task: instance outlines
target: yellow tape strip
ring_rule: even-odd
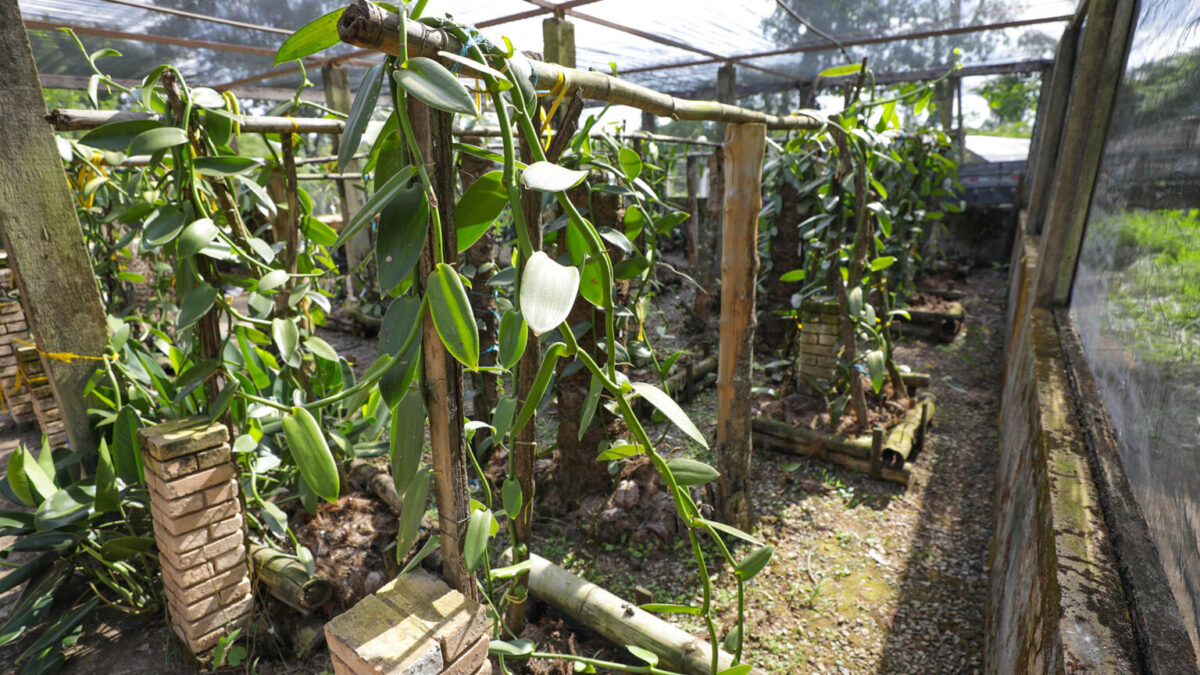
[[[34,343],[14,337],[14,341],[26,346],[33,347],[42,357],[66,363],[70,363],[74,360],[78,359],[102,361],[107,359],[112,360],[116,358],[115,355],[95,356],[80,355],[69,352],[47,352],[40,349]]]

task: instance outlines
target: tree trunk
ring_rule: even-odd
[[[45,106],[40,83],[17,2],[0,2],[0,59],[7,71],[0,81],[0,152],[6,163],[0,183],[0,234],[14,270],[24,313],[38,348],[45,352],[66,352],[95,357],[102,355],[107,345],[105,314],[52,131],[44,120]],[[52,359],[42,359],[55,397],[60,405],[72,450],[87,452],[94,448],[83,391],[99,362],[82,358],[68,362]]]
[[[758,268],[757,237],[758,215],[762,207],[761,180],[766,128],[760,124],[730,125],[725,138],[725,204],[723,224],[724,236],[722,248],[722,285],[718,382],[717,460],[720,477],[718,481],[718,503],[725,522],[747,531],[751,530],[754,518],[750,490],[751,453],[750,405],[752,375],[756,282]]]
[[[764,315],[765,330],[760,332],[761,346],[769,350],[787,349],[795,332],[795,321],[780,312],[788,312],[792,309],[791,297],[798,284],[780,281],[780,276],[789,271],[802,267],[803,263],[799,253],[800,241],[799,224],[807,217],[807,213],[800,213],[800,196],[795,186],[785,177],[780,188],[781,206],[775,225],[777,231],[770,241],[770,255],[773,267],[766,280],[766,299]]]

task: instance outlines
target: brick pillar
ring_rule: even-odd
[[[14,286],[13,272],[9,267],[0,268],[0,332],[0,391],[4,399],[4,406],[12,417],[15,424],[21,426],[35,422],[32,397],[28,385],[18,378],[18,363],[16,349],[20,343],[14,343],[14,338],[28,339],[28,328],[20,303],[16,297],[9,296],[9,292]]]
[[[801,326],[801,340],[799,364],[800,379],[802,384],[817,393],[808,383],[809,378],[827,385],[835,379],[837,371],[837,361],[836,354],[839,328],[837,303],[826,299],[809,299],[802,304],[800,312]]]
[[[491,672],[488,650],[487,617],[484,607],[450,588],[439,579],[421,571],[415,571],[395,579],[324,626],[336,675],[487,675]]]
[[[139,431],[146,481],[150,488],[152,516],[172,627],[182,642],[197,656],[216,645],[220,638],[247,624],[253,602],[246,554],[244,524],[235,467],[231,461],[227,427],[200,417],[170,421]]]
[[[67,432],[60,408],[55,397],[47,376],[43,361],[36,348],[22,345],[16,351],[16,357],[22,394],[27,394],[33,416],[37,421],[51,448],[56,448],[67,444]]]

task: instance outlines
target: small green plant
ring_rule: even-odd
[[[225,666],[237,667],[242,664],[247,655],[246,648],[236,643],[239,638],[242,629],[238,628],[226,636],[222,636],[214,648],[212,663],[212,668],[214,672]]]

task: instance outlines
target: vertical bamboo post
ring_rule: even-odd
[[[443,564],[442,570],[445,581],[468,598],[477,599],[478,595],[474,577],[466,568],[463,551],[470,505],[464,425],[461,365],[446,349],[433,324],[430,313],[423,314],[422,339],[425,393],[429,423],[434,481]],[[451,118],[449,114],[433,110],[411,98],[407,103],[414,134],[439,199],[432,207],[437,208],[441,217],[443,238],[443,260],[454,266],[457,256],[454,213],[454,180],[452,156]],[[435,266],[433,237],[429,237],[419,262],[421,279],[426,279]]]
[[[718,502],[725,522],[748,531],[753,523],[750,489],[751,451],[750,401],[752,375],[756,282],[758,267],[757,236],[758,215],[762,207],[761,183],[766,131],[765,124],[749,124],[729,125],[725,139],[725,194],[723,220],[721,317],[717,388],[718,393],[717,456],[720,477],[718,483]]]
[[[52,131],[44,121],[45,103],[29,43],[16,2],[0,2],[0,63],[5,63],[5,76],[0,79],[0,152],[6,163],[0,183],[0,233],[16,277],[23,310],[38,348],[46,352],[66,352],[95,357],[103,354],[107,346],[105,314]],[[71,449],[86,452],[94,448],[83,391],[99,364],[96,360],[78,359],[69,362],[43,358],[51,388],[62,410]]]
[[[712,271],[715,266],[717,254],[721,249],[723,206],[723,196],[725,188],[723,150],[717,149],[709,159],[709,188],[706,217],[699,223],[700,228],[696,266],[696,279],[702,290],[697,291],[694,310],[699,319],[707,321],[710,307],[716,299],[716,279]],[[731,62],[719,67],[716,92],[718,102],[733,103],[736,87],[736,68]],[[717,138],[725,138],[727,124],[716,123]]]
[[[703,216],[699,211],[699,184],[701,172],[701,156],[689,153],[686,158],[686,183],[687,197],[686,208],[689,215],[686,228],[687,248],[687,258],[690,270],[694,273],[697,268],[697,253],[699,245],[700,222]]]
[[[327,63],[322,68],[324,92],[327,107],[342,113],[349,113],[353,101],[346,69],[339,64]],[[371,253],[370,228],[364,228],[344,245],[347,263],[346,276],[346,289],[348,297],[356,297],[354,271]],[[337,187],[343,223],[348,223],[351,217],[360,210],[364,202],[363,194],[356,184],[339,178],[335,183]],[[342,173],[355,174],[360,172],[360,161],[352,160]],[[341,140],[340,136],[335,136],[334,151],[336,155]],[[368,271],[366,275],[368,290],[371,286],[372,274]],[[372,269],[368,263],[367,270]]]

